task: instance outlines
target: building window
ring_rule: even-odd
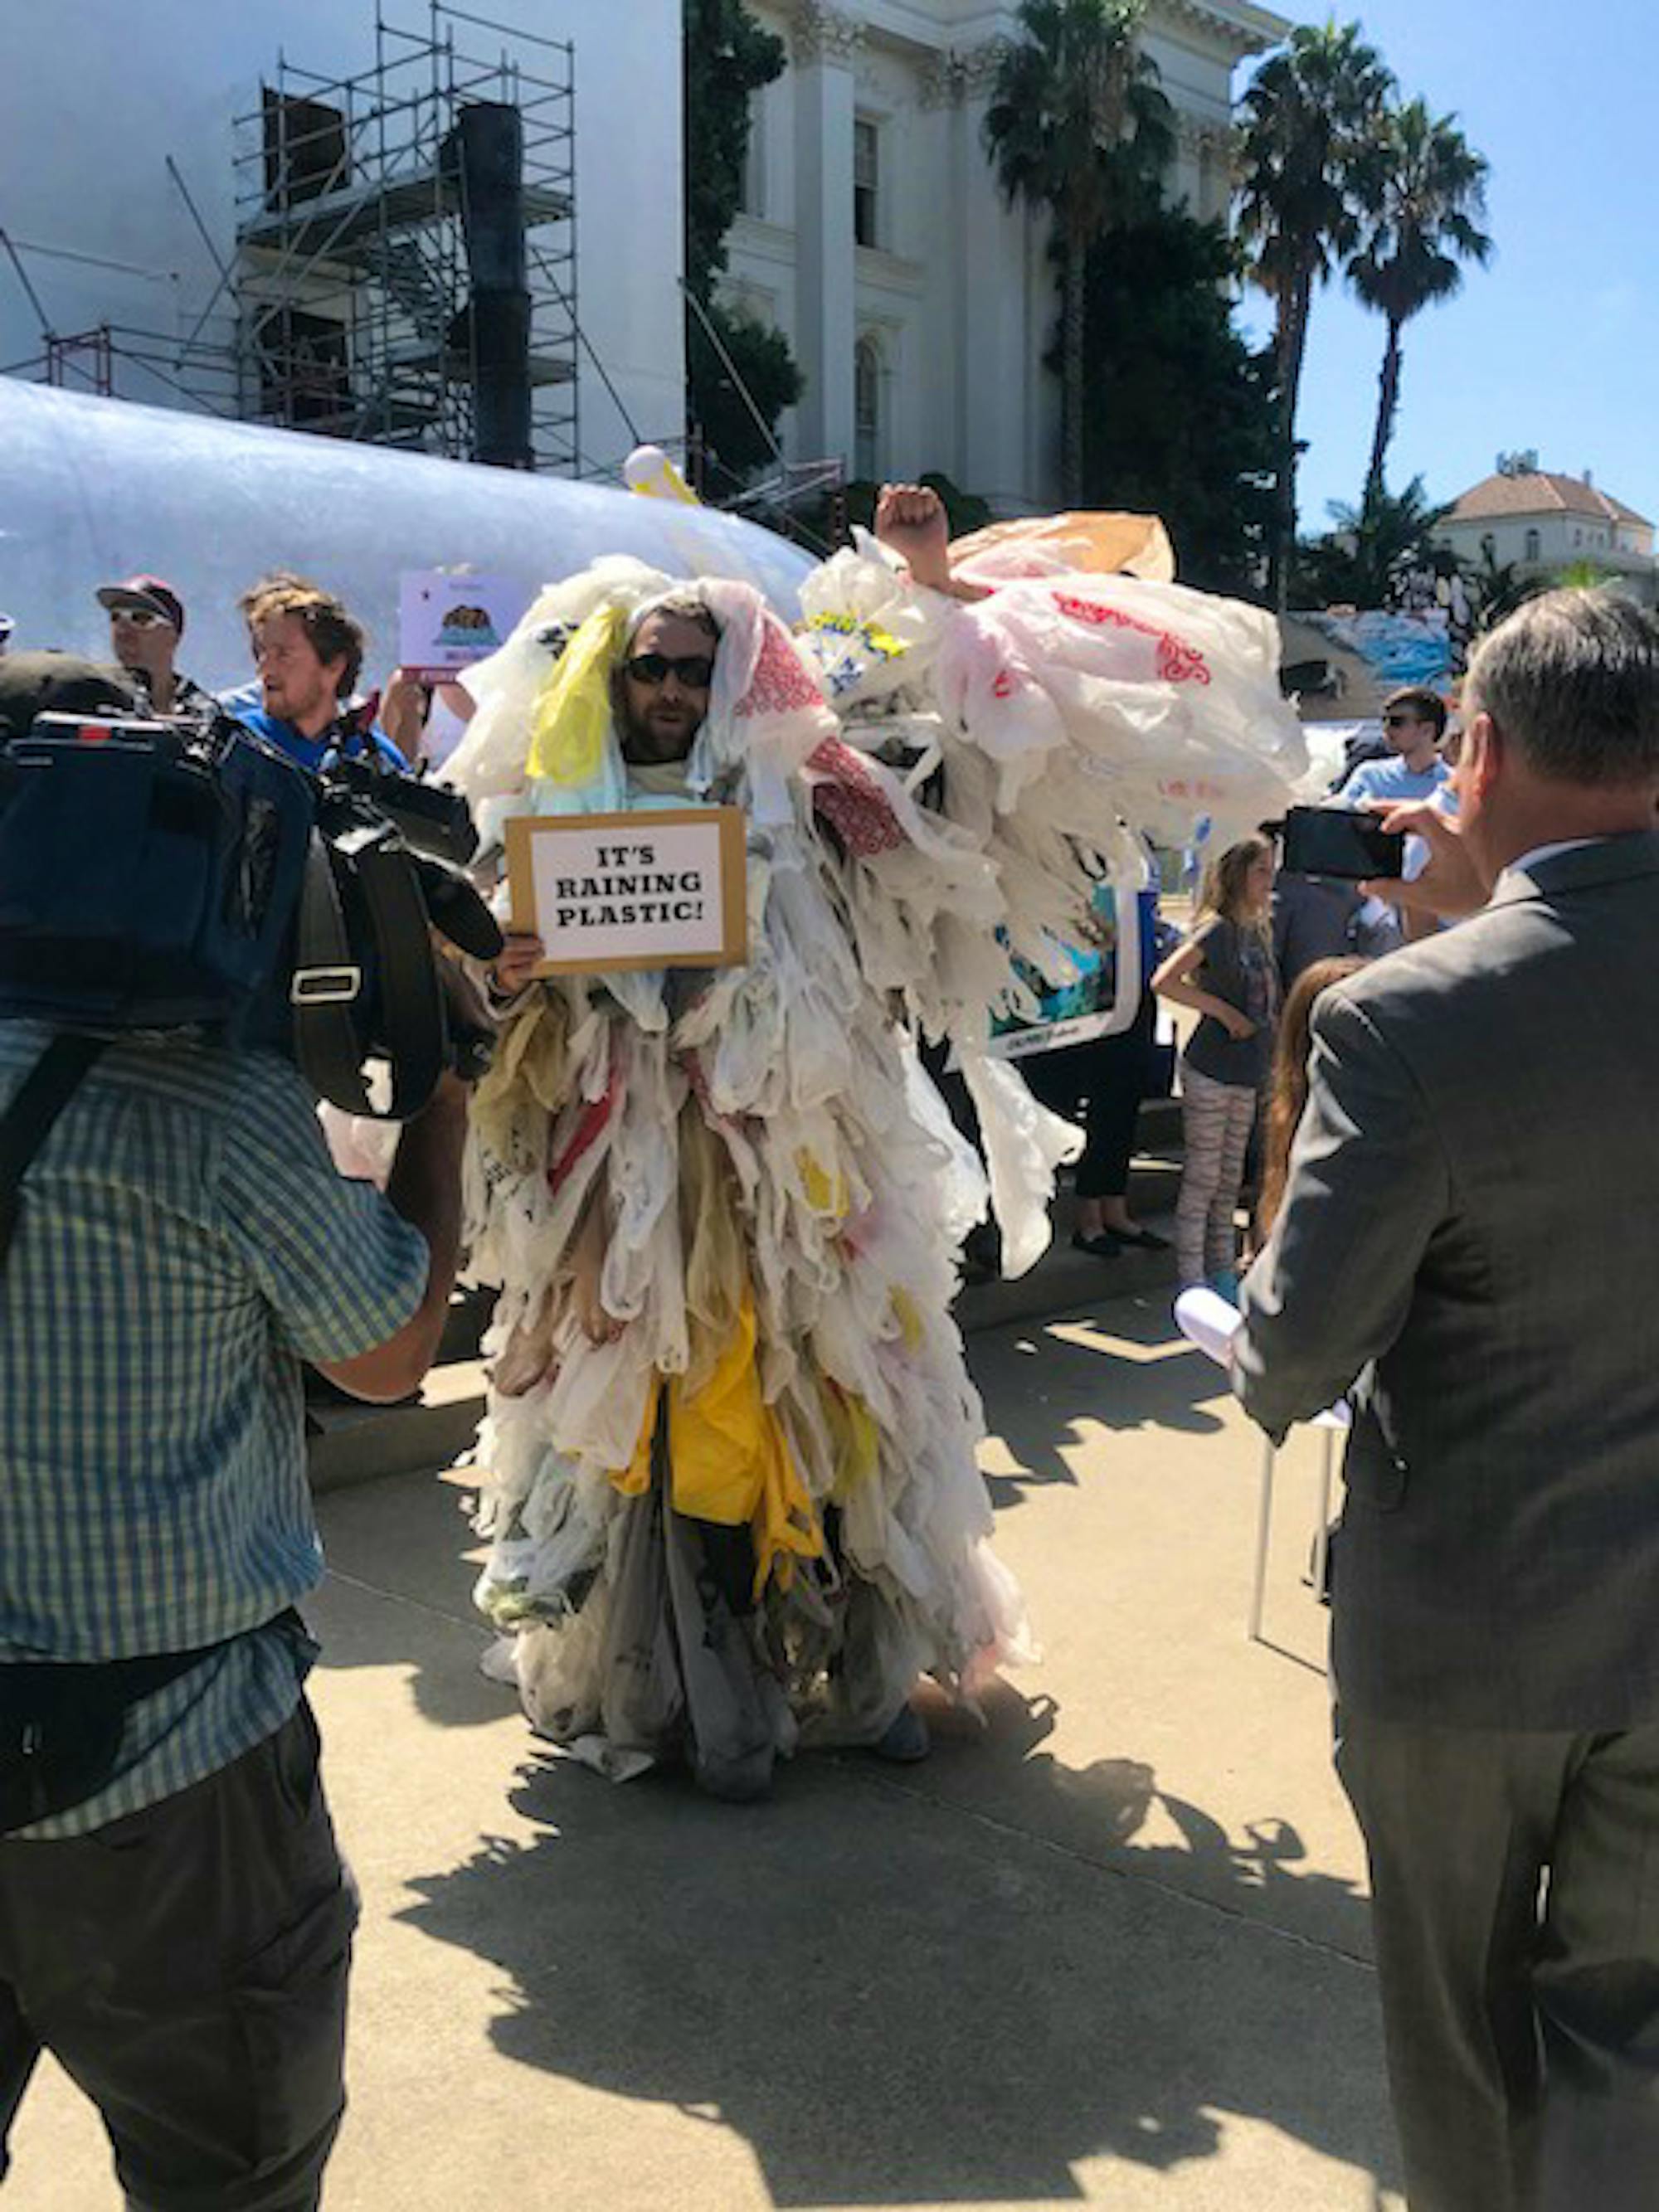
[[[876,247],[879,242],[879,136],[878,125],[869,118],[859,118],[854,124],[854,219],[855,243],[861,247]]]
[[[882,364],[879,349],[874,337],[866,337],[860,340],[854,350],[854,476],[861,481],[878,482],[881,471],[881,400]]]
[[[1483,534],[1480,542],[1480,549],[1483,558],[1490,564],[1495,566],[1497,560],[1497,548],[1495,536],[1490,532]]]
[[[1524,559],[1528,562],[1535,562],[1540,558],[1540,538],[1539,531],[1535,528],[1528,528],[1525,534],[1525,544]]]

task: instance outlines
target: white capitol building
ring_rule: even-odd
[[[905,475],[934,467],[1006,509],[1052,504],[1056,495],[1059,382],[1042,364],[1053,336],[1057,300],[1042,224],[1024,207],[1006,208],[983,145],[983,119],[1004,44],[1020,32],[1016,9],[972,0],[750,0],[750,12],[787,43],[786,73],[757,95],[744,208],[730,235],[726,299],[785,331],[808,381],[805,395],[782,427],[789,459],[844,457],[854,476]],[[1143,42],[1176,114],[1179,150],[1170,194],[1202,218],[1224,216],[1228,202],[1227,139],[1237,65],[1283,40],[1291,22],[1249,0],[1154,0]]]

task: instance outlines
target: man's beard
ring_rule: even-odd
[[[686,759],[692,749],[702,726],[702,719],[692,714],[676,726],[658,728],[647,718],[626,717],[623,739],[623,760],[637,765],[669,765]]]

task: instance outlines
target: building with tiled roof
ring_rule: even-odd
[[[1436,533],[1438,540],[1472,565],[1513,566],[1522,577],[1549,575],[1572,566],[1589,564],[1605,571],[1650,605],[1659,599],[1659,562],[1655,559],[1655,525],[1635,508],[1596,486],[1589,471],[1579,476],[1540,470],[1533,453],[1501,457],[1496,471],[1455,499]]]

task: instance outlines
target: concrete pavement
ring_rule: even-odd
[[[1064,1256],[1050,1276],[1070,1310],[979,1329],[970,1345],[993,1433],[983,1460],[999,1508],[999,1547],[1024,1583],[1045,1656],[992,1702],[985,1728],[936,1711],[933,1759],[906,1771],[852,1756],[799,1759],[763,1808],[710,1805],[672,1777],[614,1788],[536,1749],[505,1693],[480,1678],[457,1479],[387,1479],[323,1500],[332,1575],[314,1610],[327,1653],[314,1682],[337,1817],[365,1894],[350,2057],[353,2105],[330,2175],[329,2212],[477,2212],[520,2201],[596,2212],[762,2212],[762,2208],[1108,2208],[1121,2212],[1370,2212],[1398,2205],[1357,1839],[1328,1765],[1322,1616],[1299,1582],[1313,1516],[1316,1446],[1300,1437],[1284,1459],[1265,1649],[1244,1640],[1259,1450],[1212,1368],[1171,1340],[1162,1271]],[[44,2070],[18,2121],[7,2212],[99,2212],[118,2203],[95,2118],[53,2069]]]

